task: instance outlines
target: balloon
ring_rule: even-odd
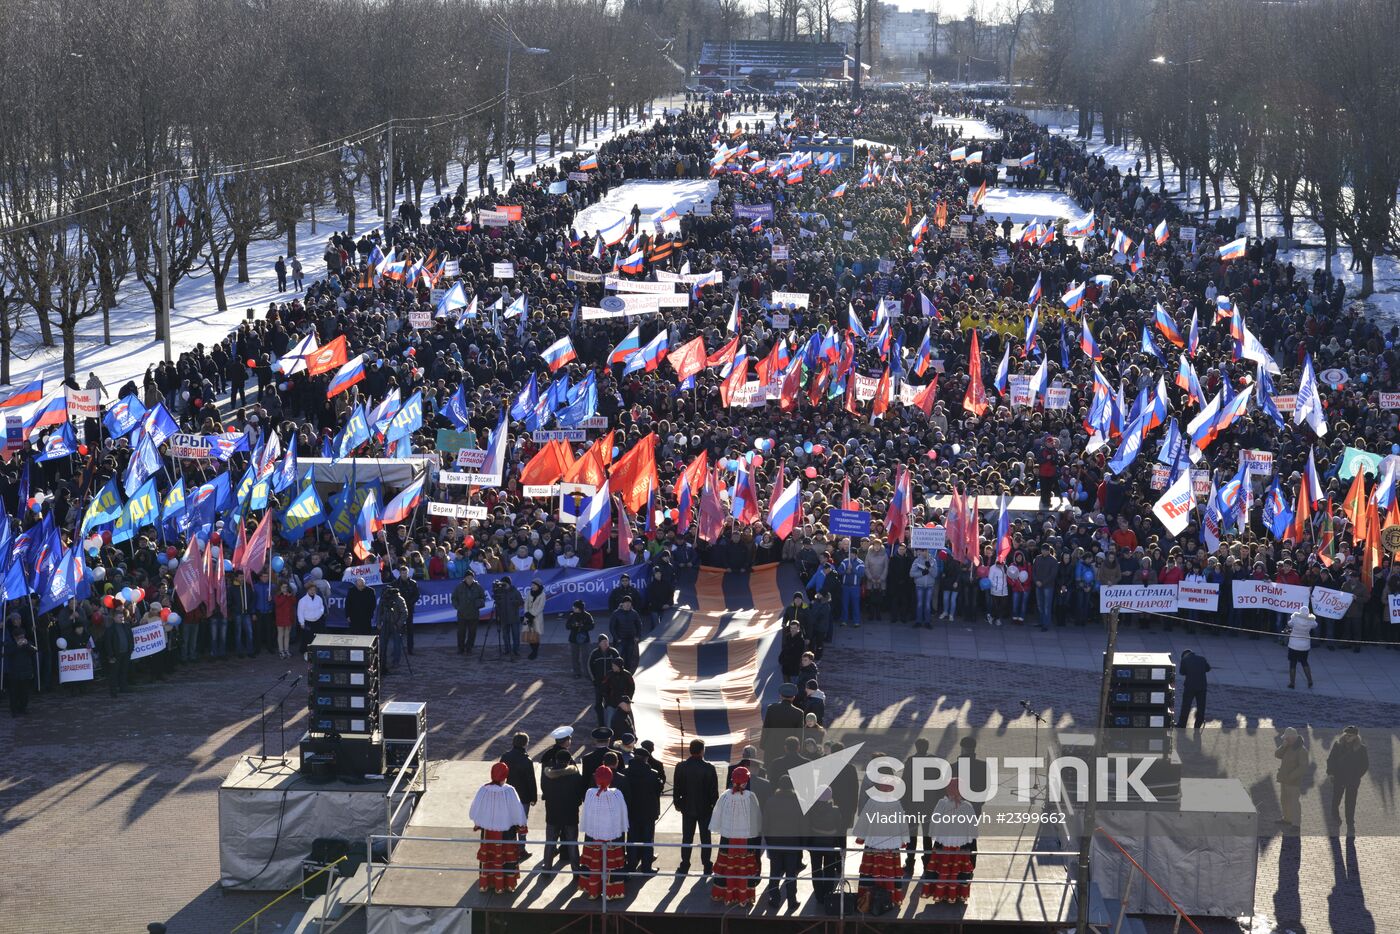
[[[247,368],[255,368],[257,363],[251,358],[250,358],[245,361]]]
[[[114,607],[115,599],[112,595],[105,595],[103,598],[103,606],[110,609]]]
[[[209,540],[209,544],[219,544],[221,540],[221,536],[219,532],[215,531],[210,533]]]
[[[167,608],[163,608],[159,614],[160,618],[163,622],[168,621],[171,614],[171,610]]]
[[[810,442],[805,442],[803,446],[804,453],[813,453],[814,449],[814,445]]]
[[[223,563],[225,572],[231,572],[234,567],[232,561],[228,559],[224,559]]]
[[[752,462],[754,467],[760,467],[763,462],[763,457],[755,453],[752,457]]]
[[[58,649],[63,650],[67,648],[68,644],[66,639],[59,637],[56,641],[56,645]]]
[[[182,619],[178,614],[171,612],[166,620],[171,626],[176,626],[181,625]]]
[[[474,547],[476,543],[476,541],[473,535],[467,535],[464,540],[464,544],[466,548],[470,549]]]
[[[88,454],[88,447],[84,444],[80,444],[77,449],[79,454],[85,456]]]
[[[285,560],[280,556],[273,556],[271,560],[271,564],[273,571],[278,573],[282,572],[285,566]]]
[[[817,444],[812,446],[812,453],[819,455],[823,454],[825,451],[824,445]]]
[[[95,581],[101,581],[105,579],[106,573],[106,568],[99,566],[91,570],[91,575]]]
[[[618,457],[620,449],[616,445],[612,449],[611,455],[614,459]]]
[[[961,451],[961,447],[959,443],[953,443],[951,446],[952,453],[957,456]]]
[[[680,514],[679,509],[675,508],[669,510],[669,517],[672,522],[678,523]]]
[[[146,591],[142,588],[135,588],[133,591],[133,599],[137,602],[143,601],[146,597]]]
[[[809,479],[815,479],[818,474],[816,468],[808,465],[804,472],[805,476]]]
[[[168,546],[166,550],[166,558],[176,558],[178,555],[178,551],[176,547],[172,546]]]
[[[89,545],[85,548],[90,557],[97,557],[100,552],[100,544],[98,545]]]
[[[167,565],[169,569],[174,570],[180,566],[180,559],[176,558],[169,559],[168,565]]]
[[[406,356],[412,357],[416,356],[416,348],[409,347],[406,352]]]

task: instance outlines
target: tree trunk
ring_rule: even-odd
[[[212,256],[210,266],[211,274],[213,281],[217,309],[222,312],[228,311],[226,296],[226,282],[230,263],[227,257]]]
[[[347,212],[347,235],[353,238],[356,236],[356,204],[353,195],[349,201],[349,206]]]
[[[248,242],[239,242],[236,249],[237,259],[237,277],[236,281],[239,283],[247,283],[250,281],[248,268]]]
[[[296,219],[291,219],[287,224],[286,251],[286,256],[295,256],[297,252],[297,223]]]
[[[62,323],[61,327],[63,343],[63,365],[65,379],[71,380],[75,378],[75,339],[76,321],[71,319],[65,319]]]
[[[1254,201],[1255,231],[1255,235],[1256,239],[1263,239],[1262,220],[1262,211],[1263,197],[1256,197]]]

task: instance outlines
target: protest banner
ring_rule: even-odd
[[[1218,608],[1219,594],[1219,583],[1181,581],[1178,585],[1178,609],[1211,612],[1215,612]]]
[[[1343,459],[1339,469],[1339,475],[1344,479],[1352,479],[1359,470],[1378,477],[1383,458],[1379,455],[1355,447],[1347,446],[1344,450]]]
[[[377,561],[373,563],[344,568],[342,580],[353,584],[356,580],[363,580],[368,585],[378,585],[383,583],[380,566]]]
[[[863,537],[870,535],[872,517],[870,511],[860,510],[831,509],[827,515],[827,521],[828,529],[831,534],[840,536]]]
[[[1071,391],[1070,387],[1059,385],[1053,385],[1047,390],[1046,405],[1046,410],[1066,410],[1070,407]]]
[[[493,277],[500,279],[513,279],[515,275],[514,263],[510,262],[493,262]]]
[[[580,429],[557,429],[555,430],[537,430],[531,433],[532,440],[538,443],[546,443],[552,441],[583,442],[587,440],[587,431]]]
[[[94,680],[94,667],[91,649],[84,647],[75,649],[58,649],[59,677],[59,683],[72,683]]]
[[[572,171],[568,172],[568,181],[582,182],[585,183],[590,181],[591,176],[589,172]]]
[[[676,294],[675,281],[661,281],[655,282],[627,280],[608,275],[604,280],[605,288],[611,290],[630,293]]]
[[[475,435],[470,433],[457,431],[449,429],[438,429],[436,439],[436,449],[441,452],[448,452],[453,454],[465,448],[472,448],[476,443]]]
[[[449,280],[460,276],[460,260],[454,259],[444,260],[442,272],[443,277]]]
[[[481,226],[486,227],[503,227],[508,225],[509,219],[505,211],[485,209],[478,211],[478,219]]]
[[[1178,609],[1178,591],[1175,584],[1157,585],[1126,584],[1100,587],[1099,596],[1100,600],[1099,611],[1104,614],[1116,608],[1122,613],[1133,613],[1150,612],[1172,614]]]
[[[66,403],[69,419],[86,418],[100,418],[100,390],[95,388],[82,390],[65,389]]]
[[[773,313],[770,319],[772,326],[775,330],[787,330],[790,326],[790,315],[786,313]]]
[[[1233,607],[1241,609],[1264,609],[1282,613],[1291,613],[1299,607],[1308,605],[1311,596],[1309,588],[1305,586],[1276,583],[1268,581],[1244,580],[1232,582]]]
[[[411,327],[416,329],[433,327],[433,312],[430,310],[415,309],[408,312],[408,320]]]
[[[455,466],[471,471],[480,470],[485,463],[487,451],[479,449],[460,449],[457,454]]]
[[[1314,586],[1311,594],[1312,608],[1316,616],[1331,619],[1342,619],[1353,601],[1354,594],[1318,586]]]
[[[921,550],[936,551],[946,547],[946,528],[941,526],[932,528],[917,526],[910,529],[910,547],[916,551]]]
[[[768,303],[774,307],[780,307],[807,308],[810,300],[810,294],[806,292],[788,292],[774,290]]]
[[[1400,624],[1400,594],[1390,594],[1388,598],[1389,608],[1389,618],[1390,624],[1395,625]]]
[[[427,515],[432,516],[472,520],[484,520],[488,518],[489,512],[485,506],[436,502],[428,502],[427,507]]]
[[[1281,414],[1287,414],[1295,411],[1297,402],[1297,394],[1290,394],[1288,395],[1279,395],[1274,397],[1274,401]]]
[[[733,208],[733,215],[736,219],[761,220],[766,222],[774,220],[774,208],[771,202],[756,204],[735,204]]]
[[[588,284],[601,282],[604,278],[603,273],[593,273],[575,269],[569,269],[566,274],[566,280],[569,282],[588,283]]]
[[[134,661],[162,652],[166,647],[166,638],[164,630],[164,625],[160,620],[133,627],[131,631],[133,646],[130,660]]]
[[[182,459],[206,459],[212,456],[212,441],[205,436],[197,434],[178,433],[170,436],[168,443],[170,456]]]
[[[789,260],[789,247],[784,244],[776,244],[772,246],[770,259],[775,262]]]
[[[1243,448],[1240,452],[1240,464],[1241,468],[1247,467],[1250,473],[1262,476],[1272,475],[1274,469],[1273,452]]]

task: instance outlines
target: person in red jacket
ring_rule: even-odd
[[[297,598],[290,583],[285,582],[280,585],[278,592],[274,597],[274,619],[277,636],[278,654],[280,658],[290,658],[290,634],[296,621]]]

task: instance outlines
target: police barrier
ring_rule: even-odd
[[[607,610],[609,594],[619,586],[622,573],[630,574],[633,584],[645,597],[647,581],[646,565],[609,567],[603,570],[555,569],[533,572],[478,575],[477,580],[486,591],[487,601],[482,616],[489,616],[495,609],[491,595],[493,583],[497,578],[508,578],[524,596],[533,581],[538,578],[543,582],[547,596],[546,615],[563,614],[570,611],[575,600],[583,600],[589,611]],[[415,624],[455,622],[456,614],[451,601],[452,592],[458,584],[458,580],[418,581],[420,590],[414,615]],[[346,627],[345,596],[353,584],[346,582],[330,582],[331,594],[327,602],[326,625],[333,627]]]

